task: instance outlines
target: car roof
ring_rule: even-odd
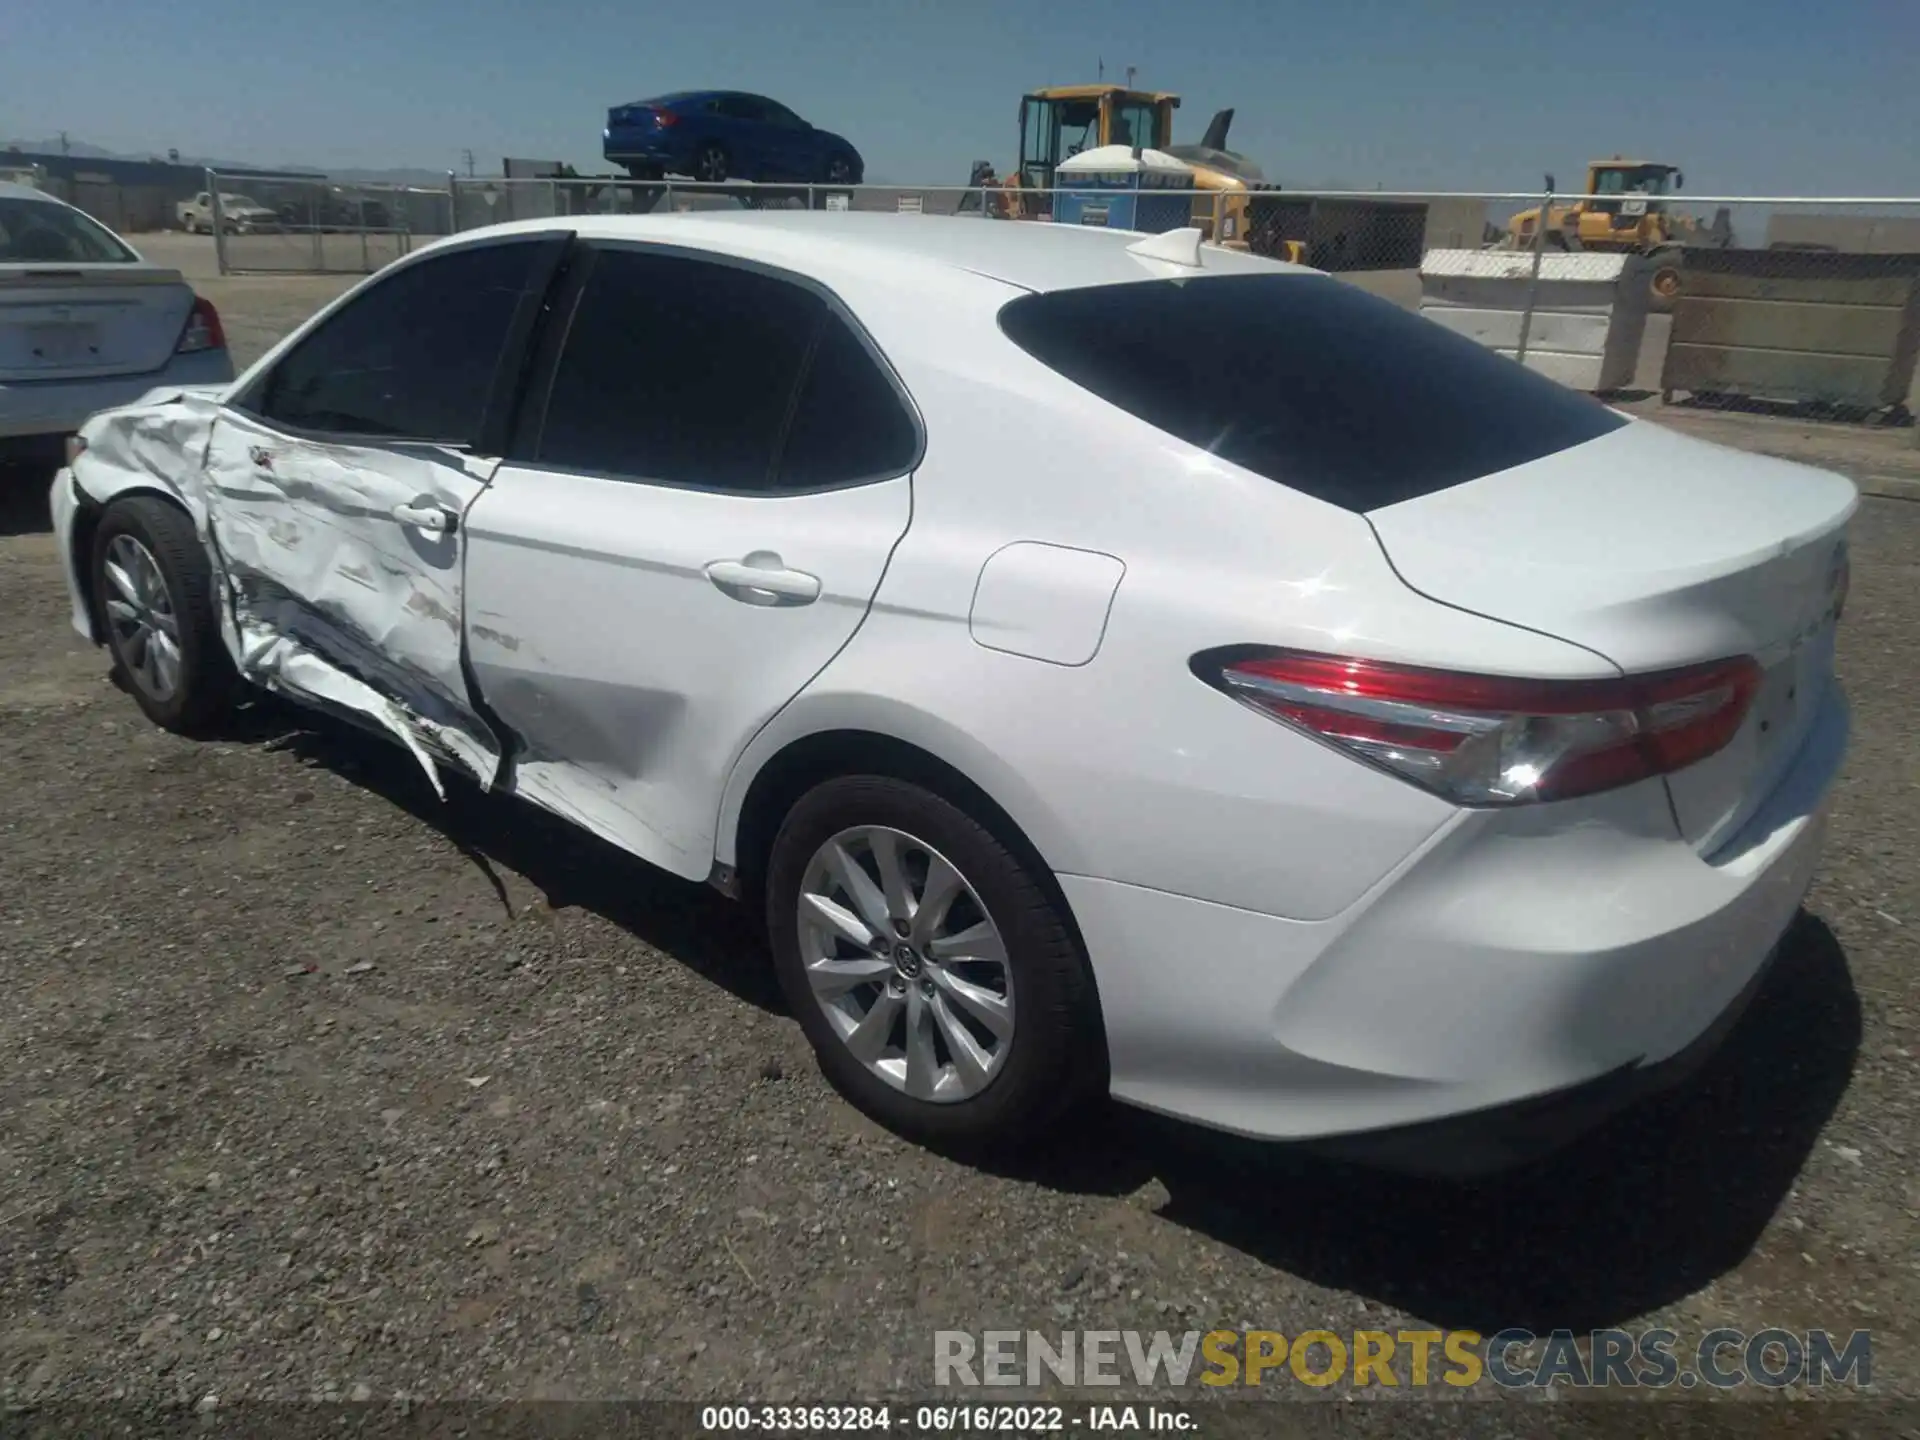
[[[494,232],[539,232],[568,227],[586,239],[627,240],[684,246],[821,276],[850,270],[869,274],[877,267],[927,276],[963,271],[1031,291],[1043,292],[1136,281],[1222,274],[1317,275],[1317,270],[1205,245],[1199,271],[1130,253],[1129,247],[1149,237],[1137,232],[1039,222],[990,221],[975,217],[850,212],[706,211],[640,216],[588,216],[516,222],[488,228]],[[485,231],[464,231],[442,243],[472,241]]]
[[[763,100],[768,98],[752,92],[722,89],[697,89],[664,93],[629,103],[633,105],[669,105],[720,98],[741,98]]]

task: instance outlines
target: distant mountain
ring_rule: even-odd
[[[346,168],[329,169],[309,164],[262,165],[258,162],[183,154],[173,163],[214,169],[267,170],[290,175],[325,175],[337,181],[365,184],[444,187],[447,171],[412,167],[380,169]],[[167,161],[165,152],[132,153],[115,151],[83,141],[69,139],[64,152],[73,158],[88,159]],[[50,155],[63,153],[59,138],[32,140],[0,140],[0,153],[11,150]]]
[[[62,144],[58,138],[35,140],[10,140],[0,141],[0,151],[17,150],[33,153],[48,154],[62,154]],[[149,158],[125,156],[85,142],[69,141],[65,152],[79,158],[125,159],[130,158]]]

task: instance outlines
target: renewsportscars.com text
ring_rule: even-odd
[[[934,1338],[934,1382],[940,1386],[1067,1386],[1213,1387],[1299,1384],[1316,1387],[1470,1387],[1488,1382],[1503,1389],[1568,1385],[1579,1388],[1871,1386],[1871,1333],[1721,1328],[1689,1340],[1668,1329],[1535,1332],[1511,1328],[1489,1336],[1466,1330],[1305,1330],[1292,1335],[1270,1330],[1158,1331],[938,1331]]]

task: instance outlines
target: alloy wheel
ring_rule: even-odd
[[[179,686],[181,668],[180,623],[167,583],[152,553],[134,535],[120,534],[113,537],[106,550],[104,574],[112,593],[105,598],[105,608],[116,650],[131,680],[152,700],[163,703],[171,699]]]
[[[1014,979],[1002,935],[974,888],[953,864],[924,842],[896,829],[868,825],[842,831],[820,847],[804,870],[797,910],[801,959],[812,994],[839,1040],[876,1077],[913,1098],[942,1105],[970,1099],[993,1082],[1010,1054],[1015,1022]]]

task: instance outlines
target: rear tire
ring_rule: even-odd
[[[794,804],[774,841],[767,866],[766,915],[777,976],[826,1077],[843,1096],[882,1125],[934,1149],[970,1153],[1018,1148],[1048,1133],[1072,1108],[1105,1087],[1106,1073],[1099,1013],[1090,972],[1070,927],[1038,878],[990,831],[952,803],[917,785],[887,777],[851,776],[824,781]]]
[[[96,608],[117,679],[153,723],[180,734],[202,734],[214,730],[229,714],[238,689],[238,677],[221,636],[211,564],[188,516],[176,506],[153,496],[136,496],[111,503],[96,530],[91,561]]]
[[[710,142],[701,146],[694,159],[694,179],[704,183],[720,183],[725,181],[729,174],[729,157],[725,148],[717,143]]]

